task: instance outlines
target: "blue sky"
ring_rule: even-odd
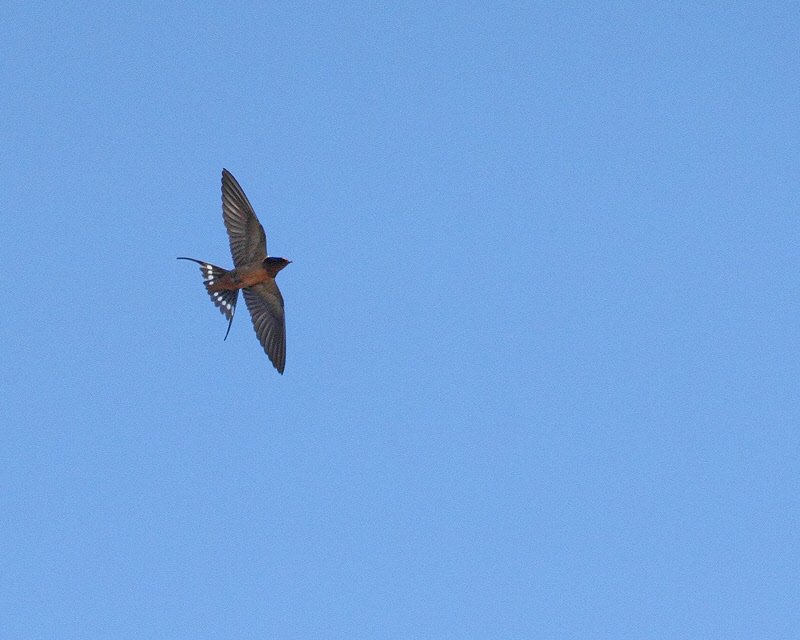
[[[0,158],[4,195],[0,219],[6,286],[0,330],[0,637],[19,638],[791,638],[800,633],[798,315],[800,20],[792,3],[539,3],[535,2],[177,3],[10,3],[0,21]],[[181,254],[231,266],[220,202],[221,168],[237,177],[265,227],[270,253],[294,261],[277,277],[287,305],[286,375],[278,376],[260,347],[243,303],[224,342],[226,323],[207,298],[196,265],[174,260]]]

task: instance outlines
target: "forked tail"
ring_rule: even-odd
[[[229,322],[227,331],[224,339],[226,339],[230,330],[238,297],[239,289],[231,289],[212,291],[211,288],[214,285],[215,281],[225,275],[228,271],[212,264],[191,258],[185,257],[179,257],[178,259],[193,261],[200,265],[200,269],[204,279],[204,283],[208,293],[214,303]]]

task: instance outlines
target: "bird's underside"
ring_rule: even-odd
[[[212,300],[229,322],[226,339],[231,326],[238,298],[238,291],[242,290],[256,333],[263,348],[278,372],[282,374],[285,366],[285,327],[283,298],[275,281],[276,274],[288,264],[288,259],[268,257],[264,231],[242,189],[230,173],[223,169],[222,184],[223,217],[228,234],[235,269],[227,270],[209,263],[191,258],[179,258],[193,261],[199,264],[206,289]]]

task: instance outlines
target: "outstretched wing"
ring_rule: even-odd
[[[262,261],[267,255],[266,239],[264,231],[256,216],[252,207],[242,189],[236,180],[227,170],[223,168],[222,177],[222,198],[224,222],[228,233],[231,251],[235,267]]]
[[[282,296],[274,280],[243,288],[242,290],[258,338],[266,353],[279,373],[283,374],[285,363],[285,336],[284,305]]]

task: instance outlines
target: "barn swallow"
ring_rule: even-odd
[[[282,375],[285,367],[285,338],[284,301],[275,281],[276,274],[290,263],[286,258],[268,257],[265,233],[240,185],[227,170],[222,171],[222,196],[223,218],[228,233],[234,269],[228,270],[196,259],[183,257],[177,259],[190,260],[199,264],[206,289],[212,300],[229,322],[225,340],[230,330],[240,289],[243,293],[258,338],[273,365]]]

